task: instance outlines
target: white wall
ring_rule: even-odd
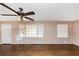
[[[79,46],[79,22],[74,22],[73,27],[73,44],[74,44]]]

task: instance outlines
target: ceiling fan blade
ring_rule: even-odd
[[[35,15],[35,12],[31,11],[23,14],[26,16],[31,15]]]
[[[12,14],[0,14],[0,15],[5,16],[16,16],[18,15]]]
[[[17,12],[8,6],[3,3],[0,3],[0,5],[1,5],[7,8],[17,14],[19,14]]]
[[[32,21],[34,21],[34,19],[27,17],[23,17]]]

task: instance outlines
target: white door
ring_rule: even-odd
[[[11,38],[12,40],[11,33],[11,24],[1,24],[1,43],[4,44],[11,44]]]

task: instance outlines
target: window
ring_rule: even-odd
[[[25,36],[25,25],[23,24],[18,24],[17,29],[17,37],[16,35],[17,40],[22,40]]]
[[[28,24],[24,25],[25,24],[20,24],[19,27],[18,32],[18,36],[19,38],[30,37],[43,37],[44,35],[44,26],[40,24],[32,25],[29,24],[28,26]]]
[[[27,25],[26,28],[26,37],[37,37],[37,26],[35,25]]]
[[[12,25],[10,24],[1,24],[1,43],[9,44],[13,43],[12,42],[11,43],[12,39],[11,33],[12,34],[11,28],[12,30]]]
[[[39,24],[41,25],[26,25],[26,37],[43,37],[44,33],[44,29],[43,25]]]
[[[68,38],[68,24],[57,24],[57,38]]]

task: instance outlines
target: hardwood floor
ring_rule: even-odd
[[[71,44],[63,45],[65,44],[61,45],[63,44],[35,44],[37,45],[33,44],[15,44],[13,45],[7,44],[3,45],[0,45],[0,56],[79,56],[79,47],[75,45]]]

